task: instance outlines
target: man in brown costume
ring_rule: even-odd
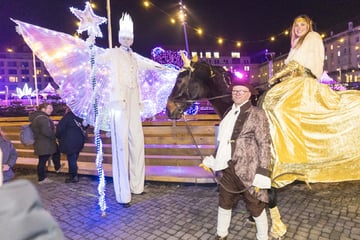
[[[217,231],[217,239],[227,239],[228,231],[230,225],[232,209],[236,207],[239,200],[242,194],[247,209],[255,221],[257,230],[256,239],[268,239],[268,225],[267,216],[265,208],[268,202],[268,190],[271,186],[270,173],[269,169],[270,163],[270,148],[271,142],[269,124],[265,112],[261,109],[252,105],[250,100],[251,96],[255,94],[255,90],[249,83],[243,82],[237,82],[233,84],[232,97],[234,103],[225,115],[219,126],[218,142],[218,146],[215,157],[211,156],[206,157],[201,165],[205,168],[210,168],[214,171],[221,171],[222,175],[219,186],[219,201]]]

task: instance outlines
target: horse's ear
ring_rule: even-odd
[[[184,63],[183,67],[190,67],[190,63],[192,63],[190,61],[185,55],[183,51],[180,51],[180,53],[183,63]]]
[[[192,58],[191,62],[198,62],[198,56],[196,53]]]

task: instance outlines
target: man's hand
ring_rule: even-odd
[[[201,163],[200,165],[199,163],[199,167],[201,167],[208,172],[212,173],[212,172],[211,168],[207,167],[205,164]]]

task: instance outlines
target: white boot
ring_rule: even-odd
[[[253,217],[255,221],[257,231],[256,236],[257,240],[268,240],[268,222],[267,215],[265,209],[264,209],[261,214],[257,217]]]
[[[230,208],[229,210],[219,207],[218,210],[217,230],[217,235],[222,238],[227,237],[230,224],[231,220],[232,211]]]

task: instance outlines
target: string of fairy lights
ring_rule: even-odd
[[[187,28],[195,33],[200,36],[205,36],[209,38],[215,40],[216,44],[221,45],[227,43],[229,43],[237,48],[241,47],[245,44],[249,44],[269,42],[273,42],[277,41],[280,37],[289,37],[290,31],[288,28],[278,33],[268,37],[264,39],[250,40],[233,39],[216,36],[214,34],[207,32],[202,28],[193,26],[186,21],[187,15],[187,8],[180,1],[179,5],[182,4],[179,11],[177,12],[177,16],[174,17],[174,15],[169,13],[151,1],[145,0],[143,2],[143,6],[148,9],[152,7],[156,8],[166,16],[172,24],[176,24],[178,21],[182,24],[186,23]],[[325,34],[324,33],[320,35],[324,38]]]
[[[206,32],[203,28],[193,26],[186,21],[187,15],[187,9],[183,4],[178,12],[176,17],[173,15],[167,12],[153,2],[145,0],[143,3],[144,7],[148,9],[152,7],[156,8],[166,16],[172,24],[176,24],[178,21],[182,24],[186,23],[187,29],[191,30],[196,34],[200,36],[205,36],[216,41],[217,44],[221,45],[225,43],[229,43],[234,46],[238,48],[242,47],[244,44],[255,43],[260,43],[268,41],[273,42],[277,40],[280,37],[289,35],[289,29],[285,29],[285,30],[279,33],[269,37],[265,39],[252,40],[248,40],[232,39],[216,36],[214,34]]]
[[[248,44],[259,44],[267,42],[275,42],[285,37],[288,38],[290,33],[290,29],[288,28],[281,31],[265,38],[261,39],[250,39],[252,40],[234,39],[221,37],[221,34],[216,35],[216,34],[206,31],[202,27],[198,26],[194,26],[187,21],[188,10],[181,0],[178,5],[178,10],[174,13],[170,13],[159,6],[152,1],[146,0],[142,0],[142,5],[147,9],[155,8],[163,14],[168,20],[171,24],[175,25],[179,23],[183,25],[186,24],[186,29],[199,36],[200,37],[205,36],[209,39],[213,39],[215,44],[219,45],[228,44],[232,45],[236,48],[240,48]],[[96,8],[96,4],[92,0],[88,0],[92,8]],[[325,38],[327,34],[325,33],[320,33],[321,37]],[[111,7],[107,6],[108,10],[109,11]]]

